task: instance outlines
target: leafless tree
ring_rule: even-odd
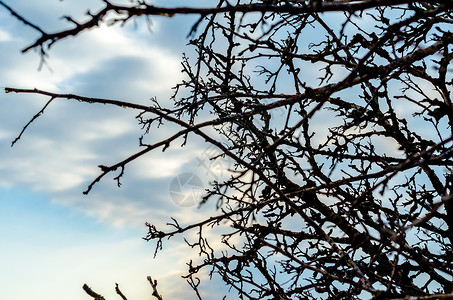
[[[121,106],[139,111],[138,118],[146,133],[157,124],[177,124],[181,131],[154,144],[142,144],[143,150],[111,166],[100,166],[100,174],[87,188],[86,193],[108,173],[116,172],[118,183],[128,163],[157,149],[164,150],[172,144],[196,134],[235,162],[228,178],[213,183],[201,202],[216,201],[218,209],[213,216],[201,222],[181,225],[173,218],[166,230],[149,224],[146,240],[155,241],[157,252],[167,239],[193,231],[198,232],[198,240],[186,242],[198,250],[203,259],[189,262],[187,279],[199,297],[197,273],[204,268],[222,279],[240,299],[392,299],[412,296],[416,299],[453,299],[453,242],[452,139],[453,132],[452,75],[449,65],[452,58],[453,32],[453,1],[364,0],[351,1],[251,0],[232,2],[221,0],[213,7],[159,7],[137,0],[125,6],[104,0],[104,8],[89,15],[89,21],[81,22],[66,17],[74,28],[53,33],[46,32],[0,1],[18,19],[41,33],[41,37],[23,50],[38,49],[44,59],[53,44],[68,37],[75,36],[102,23],[123,24],[140,16],[161,17],[188,14],[200,17],[188,30],[190,46],[196,55],[182,57],[182,67],[186,79],[177,85],[172,108],[164,108],[157,102],[150,107],[119,100],[90,98],[78,95],[59,94],[33,89],[6,88],[6,92],[41,94],[53,100],[64,98],[90,103],[101,103]],[[220,237],[225,249],[212,248],[204,230],[224,227]],[[150,281],[157,296],[156,282]]]

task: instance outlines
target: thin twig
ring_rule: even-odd
[[[83,285],[83,290],[90,296],[96,300],[105,300],[105,298],[101,295],[95,292],[86,284]]]
[[[33,118],[25,125],[20,133],[14,140],[11,144],[11,147],[13,147],[16,142],[19,141],[22,135],[31,123],[36,119],[43,114],[48,105],[55,99],[55,97],[51,97],[51,98],[37,114],[33,116]]]
[[[148,276],[147,278],[153,289],[153,291],[152,295],[158,299],[159,300],[163,300],[162,296],[158,293],[157,286],[157,280],[155,280],[153,281],[151,276]]]
[[[124,294],[123,294],[119,288],[119,287],[118,283],[115,283],[116,287],[115,285],[115,289],[116,293],[124,300],[128,300],[127,299]]]

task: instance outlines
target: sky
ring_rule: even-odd
[[[182,224],[189,224],[213,214],[215,202],[198,209],[194,204],[201,188],[208,186],[210,179],[221,177],[232,162],[225,159],[213,163],[207,160],[217,150],[193,138],[183,150],[176,143],[164,153],[158,150],[128,165],[120,189],[113,179],[117,174],[107,176],[87,195],[81,194],[99,173],[98,165],[112,165],[140,150],[139,139],[142,133],[135,117],[138,112],[120,108],[61,100],[52,102],[43,116],[34,121],[14,147],[10,145],[29,121],[49,99],[42,96],[1,92],[5,87],[34,88],[60,93],[72,93],[85,96],[117,99],[148,105],[153,96],[163,105],[169,104],[173,86],[183,79],[180,64],[183,52],[189,52],[187,35],[196,17],[184,17],[139,19],[124,26],[104,26],[56,43],[50,51],[45,65],[40,69],[40,55],[33,51],[21,55],[21,50],[34,42],[39,36],[37,32],[21,23],[0,7],[0,125],[0,299],[16,300],[31,299],[38,300],[63,298],[68,300],[91,299],[82,289],[84,282],[108,299],[119,299],[114,290],[116,282],[128,299],[150,299],[152,290],[145,277],[150,276],[158,280],[158,289],[165,299],[197,299],[181,276],[187,273],[186,261],[198,256],[178,237],[164,243],[164,249],[153,259],[155,243],[147,243],[142,238],[147,234],[146,221],[163,230],[173,216]],[[82,21],[88,8],[94,12],[103,7],[102,1],[86,0],[10,0],[5,2],[29,20],[49,32],[69,28],[61,16],[68,15]],[[208,281],[206,273],[200,275],[204,282],[199,289],[206,299],[217,299],[227,291],[219,281]],[[326,136],[325,115],[319,113],[313,124],[320,139]],[[151,139],[162,139],[170,134],[171,128],[163,127],[150,133]],[[198,190],[176,190],[182,181],[193,180]],[[396,144],[387,142],[380,145],[384,153],[396,153]],[[174,6],[179,1],[159,1],[165,5]],[[197,7],[213,2],[197,0]],[[324,38],[317,31],[308,38]],[[304,70],[313,71],[316,66],[305,66]],[[129,0],[119,0],[115,3],[129,3]],[[335,76],[341,79],[344,74],[337,72]],[[334,16],[328,20],[336,23]],[[373,26],[365,22],[362,26]]]
[[[152,290],[146,279],[148,275],[158,280],[158,289],[166,299],[196,298],[181,275],[185,274],[191,250],[178,237],[164,244],[164,250],[153,259],[154,243],[147,243],[142,238],[147,234],[146,221],[161,227],[173,217],[185,224],[202,219],[212,207],[197,209],[189,199],[181,199],[169,189],[189,175],[200,179],[199,185],[207,185],[206,177],[222,171],[209,166],[206,153],[212,149],[196,141],[182,151],[176,147],[163,153],[158,151],[133,163],[127,169],[120,189],[111,175],[97,184],[88,196],[81,194],[99,173],[98,164],[111,165],[139,150],[140,129],[135,118],[138,112],[119,108],[66,101],[54,101],[46,110],[45,114],[36,120],[12,148],[11,143],[27,123],[49,99],[45,97],[1,92],[0,97],[0,261],[0,299],[18,300],[29,299],[89,299],[82,289],[84,282],[108,299],[119,299],[114,290],[116,282],[128,299],[150,299]],[[194,18],[176,17],[170,19],[154,18],[148,23],[144,18],[123,26],[102,27],[54,44],[45,65],[39,70],[40,55],[33,51],[22,55],[20,51],[38,38],[37,32],[15,19],[4,9],[0,7],[0,87],[33,88],[62,93],[74,93],[85,96],[119,99],[146,104],[155,96],[162,104],[168,101],[173,92],[172,87],[182,79],[180,61],[187,42],[186,37]],[[82,21],[88,8],[95,12],[102,7],[102,1],[15,0],[5,2],[30,21],[49,32],[69,28],[61,17],[66,14]],[[200,291],[209,299],[215,299],[222,286],[206,280]],[[150,133],[155,138],[163,137],[169,132],[164,129]]]

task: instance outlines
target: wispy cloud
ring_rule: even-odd
[[[138,139],[142,133],[135,118],[138,112],[98,105],[90,105],[64,100],[54,101],[42,116],[34,122],[12,149],[10,143],[20,132],[22,128],[42,107],[48,99],[42,96],[3,94],[0,98],[2,105],[0,112],[0,173],[0,187],[21,187],[25,190],[47,195],[39,200],[44,206],[34,214],[45,216],[53,215],[52,206],[77,213],[81,222],[88,218],[91,224],[75,224],[64,226],[66,215],[62,217],[55,216],[55,223],[41,227],[30,225],[29,234],[41,239],[34,239],[31,244],[9,235],[5,242],[9,245],[0,251],[8,260],[2,267],[0,278],[9,286],[0,293],[0,297],[15,300],[33,297],[37,300],[62,297],[62,292],[65,299],[80,299],[86,296],[80,288],[85,281],[111,299],[115,298],[113,287],[116,281],[130,298],[142,298],[151,293],[145,275],[152,275],[159,280],[162,293],[169,297],[187,296],[188,287],[180,277],[185,271],[188,251],[182,240],[169,241],[165,253],[156,260],[152,260],[153,248],[139,238],[146,234],[144,223],[148,221],[164,226],[171,216],[182,218],[183,224],[202,217],[206,212],[195,208],[182,208],[171,201],[168,188],[172,178],[182,172],[197,170],[194,158],[204,147],[196,141],[185,151],[158,152],[143,158],[127,167],[122,187],[118,188],[112,176],[106,178],[94,188],[90,195],[85,196],[81,193],[99,173],[98,164],[108,165],[118,162],[140,149]],[[153,20],[152,32],[148,31],[146,21],[124,27],[102,27],[57,44],[51,49],[47,64],[39,71],[40,54],[32,52],[23,55],[19,52],[37,37],[36,33],[14,20],[6,11],[0,11],[0,45],[3,54],[0,58],[3,70],[0,74],[0,87],[11,86],[43,89],[56,92],[77,94],[94,97],[107,97],[150,104],[150,98],[156,96],[159,101],[168,102],[172,93],[171,87],[181,80],[180,61],[184,39],[158,42],[158,38],[185,37],[183,30],[174,33],[175,24],[165,28],[158,20]],[[57,17],[69,12],[82,20],[87,7],[94,11],[102,4],[91,1],[68,2],[14,1],[14,7],[49,32],[69,26]],[[167,136],[176,129],[163,126],[158,132],[150,132],[150,140]],[[124,235],[104,240],[110,229],[113,233],[123,230],[133,230],[134,237]],[[78,226],[86,230],[90,240],[84,240]],[[96,232],[98,226],[111,228],[103,232]],[[17,227],[16,234],[20,236],[25,232]],[[63,236],[67,244],[61,242]]]

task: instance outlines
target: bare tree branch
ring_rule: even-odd
[[[203,270],[221,279],[240,299],[449,299],[452,290],[453,192],[453,114],[451,62],[453,58],[453,1],[392,1],[382,0],[348,1],[254,0],[230,2],[222,0],[209,7],[159,7],[133,0],[130,5],[117,5],[104,0],[105,7],[82,22],[66,17],[73,28],[50,34],[45,33],[26,49],[40,48],[42,56],[56,42],[103,24],[124,23],[142,16],[195,15],[199,17],[189,30],[189,46],[195,49],[194,57],[183,56],[182,71],[186,76],[175,88],[171,108],[163,108],[156,99],[150,107],[125,100],[106,99],[32,89],[5,88],[6,92],[41,95],[50,98],[39,113],[29,121],[13,144],[54,99],[68,99],[88,104],[106,104],[138,111],[137,119],[146,136],[153,128],[171,124],[177,131],[150,144],[139,138],[141,149],[110,166],[99,165],[100,173],[87,187],[86,194],[108,173],[115,172],[118,186],[128,164],[159,149],[164,151],[180,138],[185,148],[189,136],[198,136],[217,152],[209,155],[210,161],[225,159],[232,161],[225,177],[214,179],[199,204],[215,201],[218,212],[209,217],[183,224],[171,217],[166,231],[147,222],[148,233],[144,239],[155,242],[155,256],[166,240],[181,235],[189,247],[196,249],[199,255],[188,262],[187,283],[201,300],[203,285],[197,274]],[[148,277],[155,298],[163,299],[157,290],[157,282]],[[39,31],[34,25],[4,5],[20,21]],[[213,234],[220,243],[210,243]],[[119,296],[125,298],[116,286]]]

